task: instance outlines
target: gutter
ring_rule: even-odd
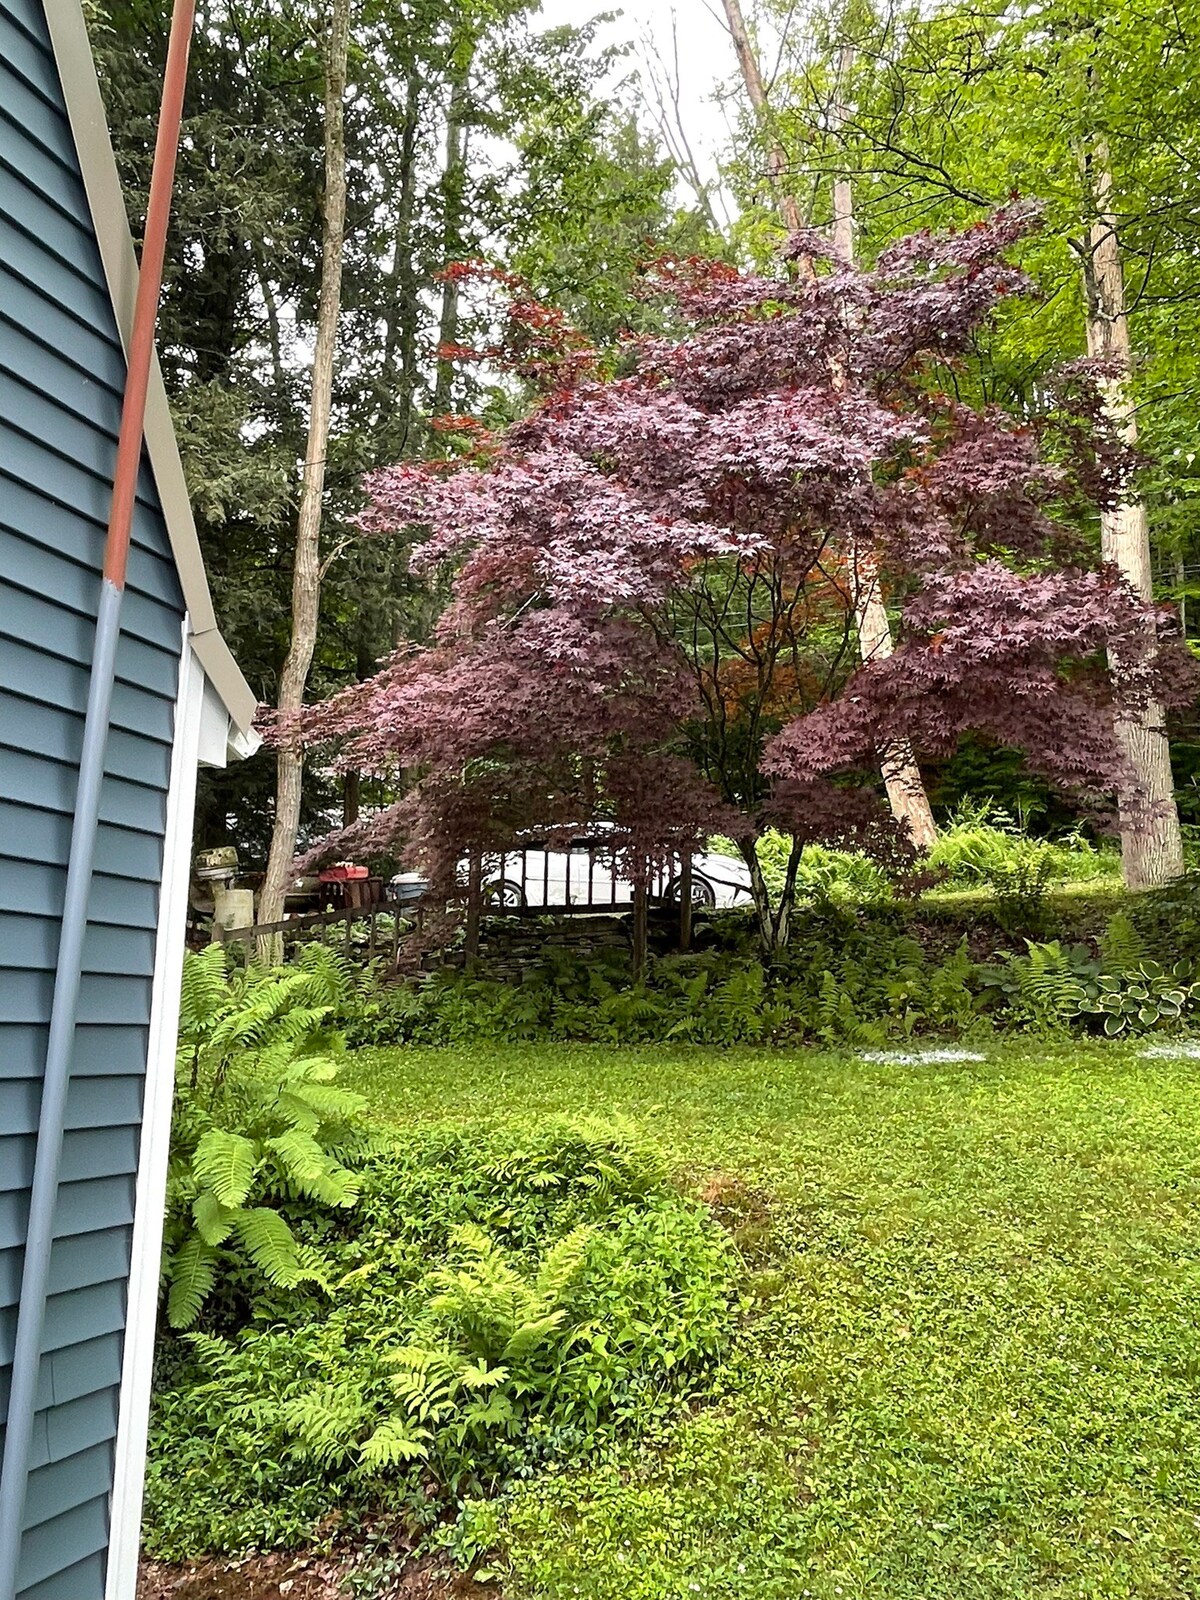
[[[83,963],[83,951],[134,504],[140,466],[158,306],[194,14],[194,0],[175,0],[172,20],[127,371],[71,836],[19,1300],[8,1412],[0,1473],[0,1600],[16,1600],[27,1489],[61,1163],[66,1107]]]

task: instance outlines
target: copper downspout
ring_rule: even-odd
[[[30,1459],[42,1360],[42,1348],[68,1092],[84,954],[84,944],[123,598],[143,438],[147,395],[194,14],[194,0],[175,0],[132,329],[127,354],[127,371],[81,751],[33,1171],[0,1480],[0,1600],[16,1600]]]

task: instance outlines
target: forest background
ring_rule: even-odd
[[[1185,635],[1200,636],[1200,391],[1196,374],[1200,307],[1200,95],[1191,70],[1200,44],[1200,0],[1164,8],[1138,0],[1086,14],[1064,4],[874,8],[860,0],[831,13],[771,0],[746,13],[768,103],[754,110],[725,23],[697,1],[668,16],[641,5],[556,26],[524,0],[357,0],[346,10],[345,219],[316,547],[319,590],[310,696],[359,680],[395,645],[427,640],[444,598],[437,583],[413,575],[404,543],[358,537],[364,472],[453,448],[453,416],[499,426],[523,412],[529,396],[506,375],[452,360],[452,349],[488,343],[491,309],[443,268],[477,258],[520,276],[603,347],[654,314],[637,292],[642,264],[662,254],[706,255],[768,269],[785,238],[777,203],[782,182],[805,221],[831,229],[836,184],[851,182],[859,261],[915,229],[974,223],[1016,193],[1042,201],[1045,225],[1019,252],[1039,295],[1007,305],[957,370],[964,397],[1021,413],[1036,404],[1046,372],[1087,350],[1088,238],[1101,199],[1115,217],[1123,261],[1156,595],[1178,603]],[[327,151],[330,39],[337,9],[283,0],[216,1],[199,7],[159,346],[222,628],[257,694],[275,704],[295,622],[294,562],[306,471],[322,287],[329,289]],[[166,15],[145,0],[106,0],[88,13],[135,235],[139,237],[166,42]],[[264,865],[272,828],[276,753],[265,750],[247,764],[202,778],[196,844],[236,843],[248,868]],[[935,808],[984,791],[1016,810],[1055,806],[1006,754],[970,747],[926,777]],[[352,772],[335,780],[308,769],[302,793],[301,840],[381,799]],[[1200,743],[1185,719],[1171,726],[1177,797],[1184,826],[1200,826]],[[696,83],[694,32],[727,51],[709,91]],[[1098,197],[1095,152],[1103,149],[1112,192]]]

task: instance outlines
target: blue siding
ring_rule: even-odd
[[[124,365],[40,0],[0,0],[0,1404],[5,1404],[46,1041]],[[144,465],[139,487],[81,994],[22,1560],[21,1600],[102,1600],[139,1134],[183,602],[152,475]]]

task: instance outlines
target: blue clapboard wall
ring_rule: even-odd
[[[0,0],[0,1404],[6,1399],[43,1069],[124,364],[40,0]],[[183,601],[152,477],[143,463],[124,617],[81,994],[19,1589],[22,1600],[102,1600],[132,1222]]]

